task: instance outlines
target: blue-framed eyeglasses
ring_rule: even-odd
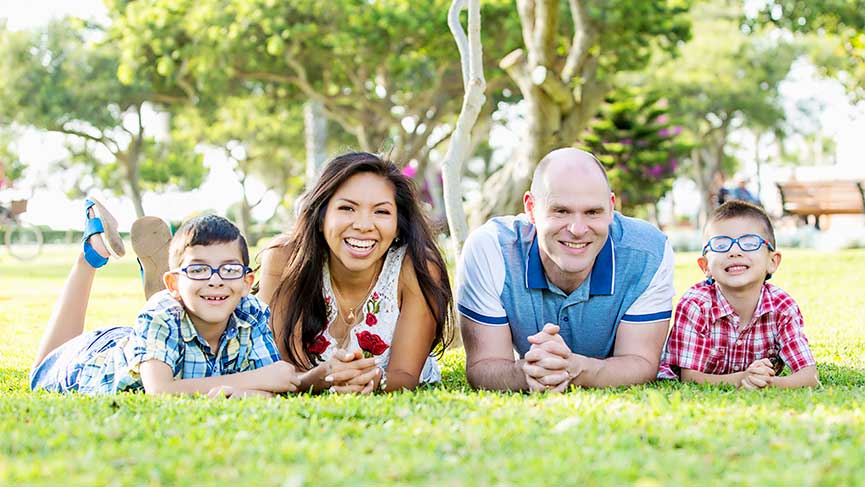
[[[747,252],[751,252],[759,250],[764,243],[771,252],[775,250],[773,245],[762,237],[755,234],[746,234],[736,238],[721,235],[711,237],[703,248],[702,255],[705,255],[709,250],[720,253],[727,252],[731,249],[734,244],[737,244],[742,251]]]
[[[235,280],[241,278],[253,270],[249,267],[241,264],[233,263],[225,263],[216,268],[206,264],[191,264],[185,267],[177,269],[171,272],[181,272],[187,276],[190,280],[209,280],[214,273],[219,275],[222,280]]]

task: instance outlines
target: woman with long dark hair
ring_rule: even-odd
[[[262,253],[261,279],[258,296],[272,307],[272,328],[283,358],[308,371],[304,376],[300,390],[370,393],[375,390],[414,389],[418,384],[440,381],[440,373],[433,352],[442,352],[452,336],[452,294],[446,269],[428,219],[420,207],[414,182],[400,172],[396,165],[373,154],[359,152],[340,155],[329,162],[315,185],[304,198],[296,225],[291,234],[278,236]]]

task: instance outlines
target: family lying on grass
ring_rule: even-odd
[[[131,239],[142,269],[147,301],[133,328],[120,326],[83,333],[86,311],[96,270],[125,252],[114,217],[96,200],[86,202],[83,250],[75,262],[48,325],[31,374],[31,389],[88,394],[143,390],[148,393],[192,393],[235,397],[300,392],[367,393],[411,388],[441,380],[436,357],[447,346],[453,330],[452,296],[447,271],[413,184],[394,164],[369,153],[348,153],[332,159],[305,198],[292,234],[279,236],[261,252],[257,294],[251,294],[255,280],[245,239],[229,220],[211,215],[189,219],[172,237],[164,221],[146,216],[133,224]],[[733,200],[714,210],[704,231],[706,243],[698,263],[708,279],[690,288],[679,302],[668,338],[673,296],[673,253],[666,236],[650,224],[614,212],[615,199],[602,165],[588,152],[569,148],[552,151],[537,166],[530,191],[524,195],[524,215],[493,218],[469,236],[459,263],[457,305],[466,353],[466,376],[474,388],[561,392],[572,386],[598,387],[645,383],[657,378],[729,384],[745,388],[817,386],[819,380],[798,307],[789,294],[766,282],[781,264],[770,220],[761,208]],[[779,376],[786,363],[792,373]]]

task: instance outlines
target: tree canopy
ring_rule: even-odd
[[[694,38],[682,48],[680,56],[663,61],[651,68],[652,83],[669,97],[671,112],[682,121],[686,132],[697,144],[692,151],[687,168],[703,194],[702,215],[712,207],[712,197],[722,165],[726,159],[730,134],[736,129],[746,126],[759,130],[770,130],[783,124],[786,116],[780,98],[779,85],[788,75],[791,65],[801,51],[798,45],[770,33],[748,35],[741,30],[741,8],[724,1],[704,3],[693,9]]]
[[[0,26],[0,70],[5,74],[0,80],[0,123],[15,123],[69,136],[70,161],[86,164],[91,175],[100,179],[105,187],[124,192],[131,198],[139,215],[144,215],[141,194],[143,188],[156,188],[170,185],[185,188],[197,186],[204,177],[204,169],[200,157],[194,154],[191,146],[175,142],[160,140],[145,131],[142,116],[147,104],[158,103],[159,98],[144,81],[128,84],[120,83],[116,75],[119,61],[119,53],[111,42],[102,42],[103,33],[80,22],[67,19],[53,22],[41,30],[14,32]]]
[[[794,32],[815,34],[833,39],[833,50],[829,52],[818,52],[817,67],[826,75],[840,80],[854,98],[861,99],[865,98],[865,33],[865,0],[826,0],[818,2],[803,0],[767,0],[747,24],[752,27],[770,23]]]
[[[362,0],[273,2],[266,0],[227,3],[215,0],[164,0],[152,2],[110,2],[114,18],[112,31],[121,43],[122,61],[119,70],[121,79],[130,83],[143,79],[153,83],[162,94],[186,97],[197,104],[216,102],[227,93],[250,93],[272,86],[280,100],[319,101],[328,117],[354,136],[358,149],[388,152],[397,162],[425,161],[431,148],[448,135],[432,130],[453,120],[459,107],[463,87],[455,50],[446,22],[448,0],[387,0],[372,2]],[[506,25],[513,11],[506,1],[493,1],[485,3],[485,18]],[[491,51],[505,49],[514,37],[504,28],[488,39]]]

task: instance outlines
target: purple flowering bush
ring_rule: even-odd
[[[590,123],[578,145],[596,155],[607,169],[610,182],[624,213],[630,215],[641,214],[646,205],[654,204],[670,190],[681,160],[686,157],[693,145],[682,136],[682,129],[668,114],[667,101],[657,94],[640,92],[632,89],[623,89],[615,92],[606,99],[595,119]]]

